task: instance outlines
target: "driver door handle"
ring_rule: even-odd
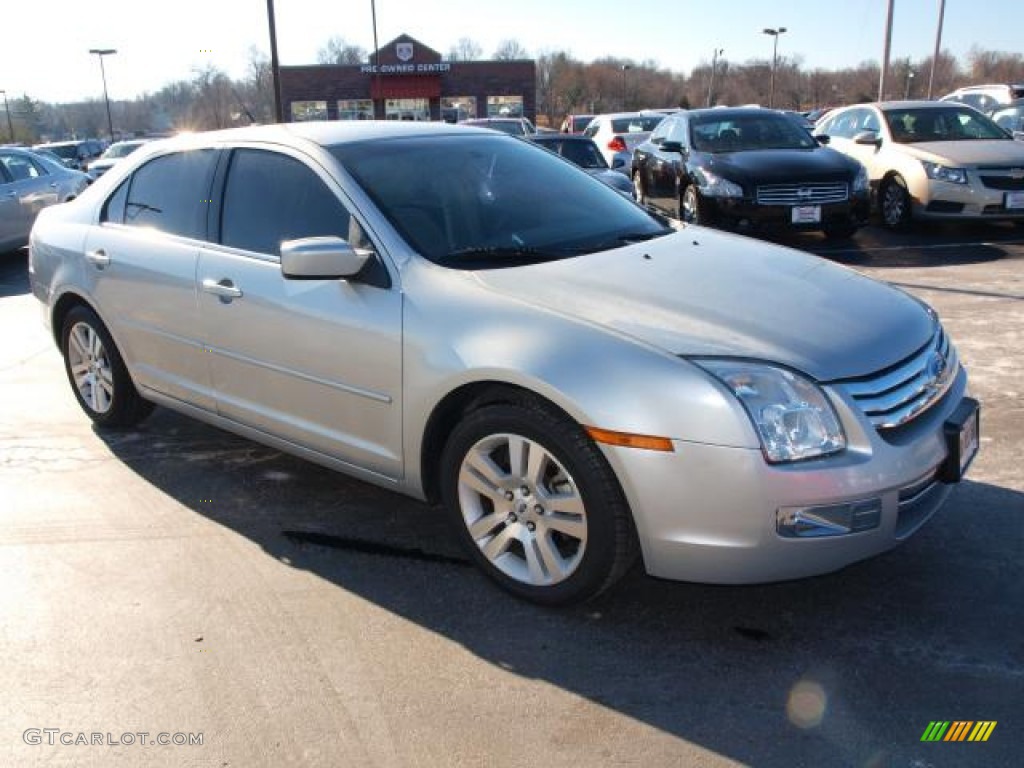
[[[97,249],[92,251],[88,251],[85,255],[86,260],[98,268],[102,269],[111,263],[111,259],[103,249]]]
[[[233,282],[227,278],[223,278],[219,282],[211,278],[207,278],[202,280],[202,290],[206,292],[222,298],[229,299],[239,298],[243,296],[242,290],[235,286]]]

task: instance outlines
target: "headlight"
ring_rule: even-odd
[[[960,168],[952,168],[940,164],[928,162],[922,160],[922,165],[928,178],[933,180],[944,181],[959,184],[967,184],[967,174],[966,169]]]
[[[743,192],[742,187],[735,183],[721,177],[705,169],[698,169],[696,174],[701,191],[704,195],[710,197],[739,198],[743,197]]]
[[[846,445],[845,435],[834,411],[821,389],[811,381],[791,371],[766,364],[716,359],[700,359],[693,361],[725,384],[742,403],[758,433],[765,457],[770,463],[781,463],[828,455],[843,450]]]
[[[868,191],[869,187],[869,179],[867,169],[862,164],[853,182],[853,193],[863,193]]]

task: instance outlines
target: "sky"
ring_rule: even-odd
[[[887,0],[572,0],[376,0],[377,32],[381,46],[404,32],[444,54],[461,37],[473,38],[489,56],[503,39],[516,38],[531,55],[561,49],[586,62],[604,56],[657,62],[658,66],[684,73],[711,59],[714,48],[724,49],[727,61],[771,58],[772,39],[761,31],[766,27],[786,27],[788,31],[779,38],[779,57],[800,57],[805,68],[843,68],[868,60],[881,61]],[[269,53],[267,0],[46,0],[44,4],[5,0],[0,58],[0,88],[12,99],[27,94],[36,100],[64,102],[103,97],[98,59],[87,52],[92,48],[117,48],[118,54],[104,58],[110,99],[127,99],[191,77],[194,69],[212,64],[234,77],[243,77],[252,46]],[[279,56],[282,65],[315,64],[318,50],[334,35],[370,51],[373,47],[370,0],[274,0]],[[1024,0],[947,0],[942,48],[963,60],[973,46],[996,51],[1023,52]],[[892,58],[922,59],[932,54],[940,0],[895,0]]]

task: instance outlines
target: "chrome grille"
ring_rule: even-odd
[[[848,198],[848,185],[844,182],[829,183],[779,184],[758,186],[756,192],[757,203],[761,205],[795,206],[800,205],[816,205],[845,202]]]
[[[907,423],[938,401],[950,388],[959,369],[957,352],[940,326],[932,339],[919,350],[898,364],[870,376],[835,383],[851,396],[877,430],[882,430],[895,428]]]

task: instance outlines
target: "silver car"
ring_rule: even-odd
[[[99,427],[131,427],[157,403],[398,492],[443,504],[473,560],[503,587],[527,599],[552,604],[583,600],[610,586],[640,555],[647,572],[660,577],[719,583],[765,582],[829,572],[889,549],[913,534],[943,502],[978,450],[978,404],[967,396],[967,376],[934,311],[900,291],[809,255],[694,226],[669,224],[548,151],[500,133],[443,124],[335,122],[257,127],[149,143],[102,177],[74,203],[43,212],[32,234],[29,277],[63,355],[73,395]]]
[[[75,198],[88,186],[88,178],[82,173],[71,170],[27,150],[11,147],[0,147],[0,253],[23,247],[28,241],[29,233],[38,214],[43,208]]]

